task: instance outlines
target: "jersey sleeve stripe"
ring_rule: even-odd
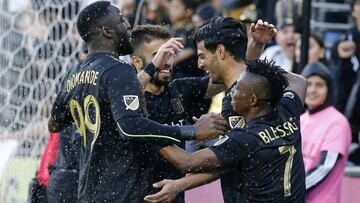
[[[123,130],[120,126],[118,122],[117,125],[120,130],[122,134],[123,133],[125,136],[130,137],[137,138],[135,137],[142,138],[154,138],[167,139],[172,140],[176,142],[180,143],[181,141],[172,137],[163,135],[151,135],[153,134],[145,135],[137,135],[129,134],[124,131]]]

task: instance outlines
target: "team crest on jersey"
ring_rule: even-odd
[[[124,98],[123,99],[126,106],[126,110],[137,110],[139,107],[139,99],[137,95],[126,95],[122,97]]]
[[[227,140],[230,138],[226,135],[222,136],[224,135],[220,135],[219,138],[219,140],[213,144],[213,146],[217,146],[222,144]]]
[[[172,107],[174,111],[176,114],[180,114],[184,112],[184,109],[182,104],[179,98],[175,98],[171,99],[171,101]]]
[[[295,98],[294,97],[294,94],[291,92],[285,92],[283,95],[283,97],[287,97],[291,99]]]
[[[231,128],[241,128],[245,125],[245,121],[243,117],[241,116],[232,116],[230,117],[229,118],[229,123]]]

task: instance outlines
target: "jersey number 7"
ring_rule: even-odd
[[[281,154],[285,154],[288,152],[289,152],[289,156],[287,160],[285,165],[284,178],[284,196],[290,196],[291,194],[291,184],[290,182],[292,165],[293,163],[294,154],[296,153],[296,150],[294,146],[292,145],[288,146],[282,146],[278,148],[280,153]]]
[[[87,130],[91,133],[93,134],[93,139],[91,143],[91,148],[92,148],[95,142],[98,137],[100,130],[100,108],[97,100],[93,95],[89,95],[84,99],[83,109],[77,100],[73,99],[70,102],[70,111],[76,126],[83,139],[85,149],[87,146],[87,139],[86,132]],[[91,106],[93,106],[95,114],[95,116],[90,117],[90,110]],[[91,118],[95,119],[94,123]],[[76,110],[77,114],[75,112]]]

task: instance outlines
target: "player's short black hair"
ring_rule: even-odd
[[[107,16],[109,12],[108,9],[111,3],[108,1],[98,1],[89,5],[82,10],[78,16],[76,24],[79,33],[82,38],[85,42],[88,42],[93,34],[96,34],[92,31],[96,28],[103,18],[103,17]]]
[[[266,78],[269,84],[270,88],[270,93],[271,97],[270,101],[271,105],[275,106],[280,100],[285,90],[288,86],[289,85],[288,80],[286,76],[287,72],[279,66],[275,65],[275,61],[270,61],[266,59],[257,59],[255,60],[247,61],[246,63],[247,67],[246,71],[255,74],[260,75]]]
[[[230,17],[215,17],[205,22],[195,33],[194,36],[196,43],[201,43],[199,42],[204,41],[205,48],[213,53],[216,51],[217,45],[221,44],[225,46],[226,50],[229,51],[236,61],[245,61],[248,40],[247,33],[245,25],[238,20]]]
[[[167,30],[161,26],[157,25],[140,25],[133,29],[131,33],[131,43],[134,49],[134,55],[136,55],[136,54],[144,43],[149,43],[154,40],[158,39],[162,39],[167,40],[171,38],[171,33]]]

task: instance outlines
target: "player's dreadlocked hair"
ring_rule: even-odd
[[[270,101],[273,106],[275,106],[279,101],[282,97],[283,94],[285,90],[288,86],[289,85],[287,77],[284,75],[288,73],[287,72],[279,66],[275,65],[275,64],[274,60],[270,61],[266,59],[255,59],[257,60],[247,61],[247,63],[246,61],[247,67],[246,71],[255,74],[260,75],[266,78],[270,86],[271,99]]]
[[[206,49],[213,53],[216,51],[218,44],[222,44],[226,49],[233,57],[237,62],[245,61],[246,52],[247,50],[247,43],[248,41],[246,27],[240,21],[230,17],[215,17],[205,22],[202,26],[200,26],[194,35],[195,42],[198,43],[204,40],[204,45]]]
[[[77,20],[76,25],[79,33],[82,38],[85,42],[89,42],[91,35],[94,34],[93,30],[96,30],[98,25],[104,16],[108,15],[108,8],[111,3],[108,1],[97,1],[84,8],[80,13]]]

